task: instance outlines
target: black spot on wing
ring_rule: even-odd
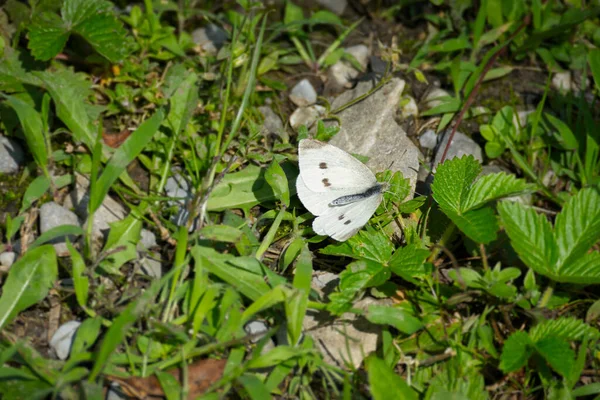
[[[328,167],[326,162],[322,162],[319,164],[319,168],[322,169],[327,169],[327,167]]]
[[[351,220],[348,220],[344,222],[345,225],[349,225],[351,222]]]
[[[322,183],[323,183],[325,187],[327,187],[331,186],[331,183],[330,183],[328,178],[324,178],[323,180],[322,178]]]
[[[344,219],[345,215],[344,217],[344,214],[340,214],[342,215],[339,215],[338,220],[340,220],[340,221]]]

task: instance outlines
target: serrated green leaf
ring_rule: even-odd
[[[555,275],[550,277],[559,282],[567,282],[587,285],[600,283],[600,253],[596,252],[585,254],[585,255],[568,264],[563,265],[560,269],[555,270]]]
[[[44,299],[56,279],[58,274],[56,254],[53,246],[47,245],[26,252],[24,256],[11,266],[8,276],[4,282],[2,295],[0,298],[0,330],[13,318],[20,312]]]
[[[500,368],[506,373],[516,371],[525,365],[534,350],[533,343],[529,337],[525,332],[518,331],[514,333],[505,341],[501,356]]]
[[[542,338],[534,344],[537,351],[550,365],[553,369],[564,377],[569,378],[575,363],[575,353],[570,347],[568,342],[557,337],[551,336]]]
[[[506,232],[510,239],[512,246],[526,265],[538,273],[547,276],[554,274],[554,267],[558,254],[558,247],[555,241],[550,223],[545,216],[537,214],[533,209],[514,202],[504,201],[498,205],[498,210],[504,225]]]
[[[496,217],[493,211],[490,207],[485,207],[479,209],[468,211],[461,215],[455,213],[451,211],[444,211],[445,213],[460,230],[471,239],[478,243],[488,244],[497,238],[498,225]]]
[[[582,340],[586,337],[593,340],[600,338],[600,331],[597,329],[574,317],[565,317],[561,318],[546,320],[536,325],[530,330],[529,335],[533,341],[538,341],[550,336],[554,336],[567,341],[578,340]]]
[[[424,263],[429,255],[429,251],[416,245],[408,245],[404,247],[398,248],[388,262],[390,269],[397,275],[410,282],[416,283],[416,278],[421,278],[429,275],[430,273],[429,269],[425,267]]]
[[[586,254],[589,249],[600,239],[600,196],[596,189],[590,188],[588,189],[583,189],[578,193],[567,201],[556,218],[555,225],[555,233],[559,251],[558,264],[558,269],[569,268],[574,261]]]
[[[490,201],[505,197],[512,196],[521,193],[527,189],[528,185],[524,180],[516,178],[514,175],[502,172],[486,175],[477,180],[470,190],[467,198],[463,206],[463,211],[475,209]]]
[[[468,211],[463,207],[469,195],[469,192],[474,181],[481,171],[481,166],[472,155],[448,160],[438,166],[432,188],[434,198],[443,211],[449,210],[459,215],[464,211]]]
[[[46,61],[53,58],[62,51],[70,35],[68,30],[59,16],[50,12],[42,12],[34,20],[29,30],[28,36],[29,40],[28,47],[31,51],[33,56],[39,60]]]
[[[418,394],[408,385],[404,379],[396,374],[384,361],[375,356],[370,356],[366,361],[366,368],[368,373],[369,383],[371,387],[371,394],[375,400],[385,400],[389,399],[408,400],[415,400],[419,398]]]
[[[382,264],[386,263],[391,257],[394,247],[387,236],[381,231],[367,226],[366,229],[361,230],[358,234],[352,237],[345,242],[330,245],[319,251],[323,254],[332,255],[347,256],[355,259],[366,260],[370,260]]]

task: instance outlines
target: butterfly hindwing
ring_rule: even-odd
[[[327,235],[338,241],[345,241],[359,231],[369,220],[378,207],[382,200],[383,195],[380,193],[368,197],[360,201],[337,207],[329,207],[327,211],[316,218],[313,222],[313,230],[318,234],[323,235]]]
[[[334,190],[350,189],[355,189],[355,192],[361,192],[375,185],[377,181],[373,173],[362,163],[344,151],[334,146],[312,139],[302,139],[299,144],[299,159],[300,173],[307,188],[314,192],[328,192]]]

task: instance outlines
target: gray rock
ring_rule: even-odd
[[[152,232],[146,229],[142,229],[141,231],[141,235],[140,240],[136,247],[138,251],[142,251],[147,250],[157,245],[156,239],[156,235]]]
[[[342,367],[348,364],[353,365],[356,369],[360,366],[365,357],[377,350],[377,343],[382,330],[381,326],[370,323],[366,318],[352,313],[343,314],[341,318],[332,316],[326,311],[308,310],[303,322],[304,334],[313,338],[315,345],[322,353],[326,362],[335,365]],[[383,304],[384,302],[367,297],[355,303],[354,307],[365,311],[371,304]]]
[[[422,148],[424,148],[432,150],[437,146],[438,136],[434,130],[428,129],[419,137],[419,143]]]
[[[431,109],[440,105],[444,103],[440,98],[445,97],[451,95],[445,90],[440,88],[434,87],[427,93],[423,100],[423,103],[426,109]]]
[[[124,393],[123,389],[122,389],[120,384],[116,382],[111,382],[109,386],[107,391],[105,400],[125,400],[130,399],[130,397]]]
[[[336,288],[339,283],[339,275],[326,271],[318,271],[313,274],[312,281],[312,286],[317,292],[323,296],[325,292],[326,293],[332,292]]]
[[[317,3],[326,8],[334,13],[339,16],[342,15],[347,6],[347,0],[317,0]]]
[[[353,84],[353,80],[357,78],[360,72],[353,67],[348,61],[340,60],[330,68],[329,74],[330,78],[334,79],[339,86],[350,88]],[[367,46],[363,45],[357,45],[345,49],[345,51],[353,56],[358,61],[361,66],[363,71],[366,69],[369,57],[369,50]]]
[[[300,126],[305,125],[309,128],[321,117],[325,115],[326,111],[325,107],[317,105],[306,107],[300,107],[295,110],[290,117],[290,124],[294,130],[297,130]]]
[[[96,241],[102,240],[110,228],[109,224],[124,219],[127,214],[127,212],[123,206],[107,195],[102,204],[94,214],[94,218],[92,235]],[[75,213],[83,220],[87,220],[88,216],[89,190],[90,183],[88,178],[81,174],[77,174],[75,187],[65,199],[63,206],[69,209],[74,209]]]
[[[54,202],[44,203],[40,208],[40,232],[42,234],[54,228],[64,225],[71,225],[80,226],[78,218],[76,214],[61,206]],[[76,236],[72,235],[58,237],[49,242],[53,244],[58,256],[67,256],[69,253],[66,244],[67,236],[70,242],[76,241]]]
[[[156,259],[152,257],[142,256],[140,260],[141,271],[145,274],[153,278],[160,279],[162,276],[162,267],[161,262]]]
[[[480,146],[470,138],[461,132],[457,131],[454,136],[447,153],[445,160],[449,160],[456,157],[461,157],[464,155],[473,155],[475,159],[481,162],[483,161],[483,153]],[[446,145],[448,142],[451,131],[450,128],[444,132],[442,139],[437,148],[433,166],[433,170],[435,171],[440,161],[445,149]]]
[[[168,197],[172,197],[175,199],[167,201],[170,207],[179,206],[177,214],[172,217],[171,221],[179,226],[183,226],[186,224],[189,217],[189,212],[187,208],[188,204],[193,198],[193,194],[187,181],[179,172],[176,172],[168,178],[165,184],[165,192]]]
[[[407,95],[403,96],[400,102],[401,116],[405,119],[412,117],[418,117],[418,107],[415,99],[411,95]]]
[[[209,25],[196,29],[192,33],[192,40],[196,46],[199,46],[202,50],[211,55],[216,55],[219,49],[224,45],[228,38],[228,33],[218,26],[210,23]]]
[[[265,105],[258,107],[258,109],[264,117],[263,125],[261,131],[263,136],[267,137],[272,136],[276,136],[280,138],[284,142],[289,142],[289,136],[287,132],[284,127],[283,123],[279,116],[274,112],[270,106]]]
[[[301,79],[292,89],[289,95],[290,100],[296,105],[300,107],[306,107],[315,104],[317,100],[317,95],[316,91],[308,79]]]
[[[366,165],[376,172],[385,170],[389,168],[393,171],[401,171],[404,177],[408,179],[413,190],[415,186],[419,164],[420,152],[407,136],[405,131],[396,123],[394,117],[405,82],[398,78],[394,78],[383,87],[360,102],[344,110],[338,114],[342,122],[339,133],[331,139],[330,143],[348,152],[370,157]],[[337,97],[332,104],[332,109],[338,108],[366,92],[373,87],[371,82],[360,82],[355,89],[346,92]]]
[[[559,91],[563,92],[567,92],[573,89],[571,73],[569,70],[564,72],[559,72],[554,74],[552,78],[552,82],[551,83],[553,88]]]
[[[49,343],[50,348],[51,348],[60,360],[66,360],[69,356],[74,337],[81,323],[78,321],[73,320],[65,323],[58,328],[52,337]]]
[[[23,150],[17,141],[0,135],[0,173],[7,174],[12,174],[17,173],[19,169],[25,162],[25,158]]]
[[[16,257],[16,253],[12,251],[8,251],[0,254],[0,265],[8,268],[11,267],[14,262]]]
[[[257,335],[253,338],[250,340],[254,343],[258,342],[267,332],[269,329],[268,325],[263,321],[257,320],[253,320],[245,324],[244,329],[248,335]]]

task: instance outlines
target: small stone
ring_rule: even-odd
[[[54,352],[60,360],[66,360],[69,356],[73,340],[77,330],[81,324],[79,321],[74,320],[65,323],[59,327],[52,337],[49,343],[50,347]]]
[[[403,97],[400,101],[401,116],[404,120],[410,117],[414,117],[414,118],[418,117],[418,107],[415,99],[411,96],[408,95]]]
[[[555,73],[552,79],[552,86],[557,90],[563,92],[567,92],[572,90],[572,80],[570,71],[561,72]]]
[[[422,148],[424,148],[432,150],[437,146],[438,136],[434,130],[428,129],[419,137],[419,143]]]
[[[350,63],[344,60],[340,60],[331,67],[329,72],[330,78],[334,79],[337,84],[344,87],[349,88],[353,86],[353,81],[357,78],[361,71],[356,70]],[[363,71],[366,69],[369,58],[369,50],[367,46],[363,45],[357,45],[345,49],[345,51],[353,56],[358,62],[360,64]]]
[[[137,245],[138,252],[139,251],[147,250],[156,246],[157,244],[156,240],[156,236],[153,232],[146,229],[142,229],[141,231],[141,235],[140,240]]]
[[[165,191],[167,196],[175,199],[167,201],[169,207],[178,206],[178,212],[170,220],[178,226],[183,226],[186,224],[189,217],[189,212],[187,208],[188,204],[193,198],[193,194],[187,181],[179,172],[174,172],[167,180],[165,186]]]
[[[423,100],[423,103],[426,109],[431,109],[440,105],[444,103],[444,101],[440,99],[444,97],[451,95],[445,90],[440,88],[434,88],[429,91]]]
[[[290,100],[296,105],[300,107],[306,107],[315,104],[317,100],[317,94],[314,88],[308,79],[303,79],[294,86],[289,95]]]
[[[270,137],[275,136],[281,138],[282,141],[287,142],[289,141],[289,136],[283,125],[283,123],[279,116],[273,111],[271,107],[265,105],[258,107],[258,109],[264,117],[264,120],[261,132],[265,137]]]
[[[140,260],[141,270],[143,273],[153,278],[160,279],[162,276],[162,267],[161,262],[153,258],[144,256]]]
[[[228,33],[215,24],[210,24],[206,26],[196,29],[192,33],[192,40],[196,46],[198,46],[205,52],[210,55],[216,55],[219,49],[223,47],[228,38]]]
[[[293,129],[297,130],[300,126],[305,125],[309,128],[321,117],[325,115],[326,111],[325,107],[317,105],[306,107],[300,107],[295,110],[290,117],[290,124]]]
[[[11,267],[14,262],[16,257],[16,253],[12,251],[8,251],[0,254],[0,265],[4,266],[5,267]]]
[[[313,274],[311,286],[317,291],[321,294],[331,292],[336,288],[339,283],[339,275],[326,271],[318,271]]]
[[[317,3],[331,11],[337,15],[340,16],[342,15],[347,6],[347,0],[317,0]]]
[[[257,335],[250,340],[254,343],[258,342],[264,335],[264,334],[268,332],[269,328],[267,324],[263,321],[258,320],[254,320],[247,323],[244,327],[244,329],[248,335]]]
[[[13,174],[18,172],[20,167],[24,164],[25,160],[24,152],[18,142],[11,138],[0,136],[0,173],[7,174]]]
[[[44,203],[40,208],[40,232],[42,234],[54,228],[65,225],[71,225],[80,226],[78,218],[76,214],[61,206],[54,202]],[[56,251],[59,256],[65,256],[69,254],[66,244],[67,237],[72,243],[77,237],[73,235],[68,235],[55,238],[49,242],[54,245]]]
[[[102,204],[94,214],[93,230],[92,234],[95,241],[101,240],[110,228],[109,224],[124,219],[127,213],[124,207],[109,196],[106,196]],[[75,213],[83,220],[87,220],[88,214],[89,192],[89,179],[83,175],[77,173],[75,189],[69,193],[64,202],[63,207],[69,209],[74,209]]]
[[[473,140],[461,132],[456,131],[447,153],[445,160],[448,160],[465,155],[473,155],[478,162],[483,162],[483,153],[481,147]],[[443,137],[437,149],[433,169],[435,171],[440,161],[445,149],[446,145],[448,142],[451,131],[450,128],[444,132]]]

